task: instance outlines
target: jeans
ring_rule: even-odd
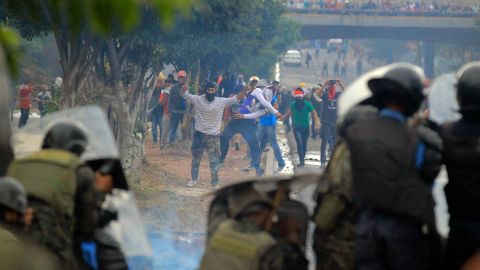
[[[356,263],[356,269],[361,270],[403,270],[407,269],[416,270],[425,270],[428,264],[429,248],[428,238],[422,234],[421,223],[406,218],[394,216],[369,210],[360,210],[359,215],[355,229],[355,244],[354,244]]]
[[[152,132],[153,144],[157,143],[157,141],[161,141],[162,135],[162,127],[163,117],[163,113],[159,113],[153,112],[151,116]],[[159,129],[159,134],[158,132]]]
[[[19,129],[20,128],[27,124],[27,122],[29,118],[29,108],[21,108],[20,110],[21,114],[18,125]]]
[[[297,150],[300,162],[300,164],[304,164],[305,157],[307,149],[307,145],[309,136],[309,127],[295,127],[294,126],[293,131],[297,146]]]
[[[284,167],[285,163],[283,159],[281,151],[277,142],[276,131],[276,126],[274,125],[272,126],[259,126],[258,131],[258,139],[260,143],[260,153],[262,152],[265,147],[267,142],[270,143],[270,144],[273,149],[275,157],[278,163],[279,168],[280,167]]]
[[[197,181],[199,172],[199,168],[202,156],[205,149],[206,149],[209,157],[210,168],[211,174],[211,182],[214,187],[218,182],[219,161],[220,155],[220,145],[219,136],[214,136],[206,135],[200,132],[195,130],[193,134],[193,138],[191,150],[192,154],[191,175],[193,181]]]
[[[260,151],[259,144],[257,139],[256,132],[257,127],[255,121],[248,119],[249,120],[243,119],[239,120],[235,119],[231,120],[224,130],[220,138],[220,147],[221,151],[220,162],[223,162],[226,157],[228,153],[229,147],[229,143],[231,139],[235,134],[240,133],[247,143],[249,147],[250,151],[251,160],[256,170],[260,169]]]
[[[336,132],[335,125],[330,123],[322,123],[321,130],[321,140],[322,138],[321,147],[321,163],[326,162],[326,153],[327,143],[328,145],[329,153],[332,153],[333,150],[336,137]]]
[[[177,129],[178,126],[182,120],[184,115],[184,113],[176,113],[172,112],[170,118],[170,122],[169,141],[170,143],[174,143]]]

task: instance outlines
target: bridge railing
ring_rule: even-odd
[[[371,16],[399,16],[422,17],[463,17],[469,18],[478,17],[480,14],[476,12],[465,12],[461,11],[457,12],[435,11],[409,11],[387,10],[355,9],[351,9],[347,8],[339,9],[312,8],[287,8],[290,12],[306,14],[318,14],[341,15]]]

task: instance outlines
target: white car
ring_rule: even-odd
[[[288,50],[286,54],[284,56],[284,65],[294,65],[301,66],[302,64],[302,60],[301,53],[297,50]]]

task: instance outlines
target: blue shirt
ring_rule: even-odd
[[[262,126],[274,126],[276,125],[277,117],[273,114],[271,113],[267,113],[267,114],[261,117],[259,121],[261,127]],[[277,96],[274,96],[271,103],[272,105],[276,103],[277,101]]]
[[[425,143],[421,142],[418,143],[415,156],[415,163],[416,169],[421,169],[424,163],[425,157],[426,147]],[[380,116],[393,119],[399,122],[404,123],[406,122],[406,117],[402,114],[398,112],[385,108],[387,109],[382,109],[380,112]]]

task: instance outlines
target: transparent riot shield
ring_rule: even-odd
[[[102,159],[119,159],[119,153],[117,148],[105,114],[99,106],[84,106],[56,112],[48,115],[35,121],[31,121],[24,127],[18,130],[14,136],[15,151],[17,158],[41,149],[43,139],[51,127],[59,123],[69,123],[74,124],[83,130],[87,137],[88,141],[86,149],[82,156],[83,160]]]
[[[384,66],[372,70],[364,74],[354,81],[344,90],[340,96],[338,103],[338,121],[341,122],[343,121],[346,115],[351,109],[372,96],[372,92],[370,90],[368,86],[368,81],[375,78],[380,78],[391,69],[402,66],[411,68],[417,72],[420,77],[424,78],[425,76],[421,68],[417,66],[407,63],[396,63]]]
[[[119,152],[117,147],[106,116],[102,109],[97,106],[84,106],[56,112],[39,119],[32,119],[27,126],[19,130],[14,137],[15,152],[17,157],[21,157],[40,149],[44,137],[51,127],[58,123],[70,123],[74,124],[83,130],[87,137],[87,146],[81,158],[85,161],[95,170],[102,168],[108,169],[108,173],[114,177],[114,188],[128,189],[128,185],[120,160]]]
[[[153,266],[152,251],[146,232],[141,222],[140,214],[133,194],[125,190],[119,189],[114,189],[112,193],[108,195],[103,206],[103,208],[117,213],[117,220],[111,222],[103,229],[105,233],[110,234],[119,243],[128,263],[130,269],[152,269]]]
[[[459,111],[459,106],[456,95],[456,87],[457,79],[454,73],[446,74],[436,78],[428,89],[428,97],[429,119],[439,125],[446,122],[453,121],[457,120],[461,118]]]

